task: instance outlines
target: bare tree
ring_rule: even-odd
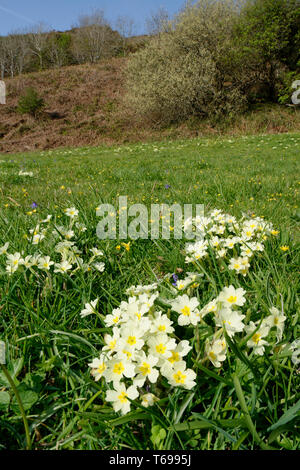
[[[134,34],[136,30],[136,25],[133,19],[129,17],[125,16],[119,16],[116,21],[115,26],[116,29],[120,35],[120,40],[122,51],[125,56],[126,52],[126,47],[128,38],[132,37]]]
[[[39,64],[39,68],[42,69],[43,67],[43,62],[44,56],[46,52],[48,40],[49,33],[49,29],[43,23],[39,23],[34,27],[29,30],[27,34],[29,46],[30,50],[33,55],[37,57]]]
[[[170,22],[171,18],[168,12],[164,7],[160,7],[156,12],[152,13],[150,17],[146,20],[146,28],[149,35],[157,35],[163,32],[167,32],[170,28]]]
[[[73,45],[73,53],[78,62],[82,63],[87,62],[94,63],[98,61],[102,58],[110,54],[116,46],[116,44],[119,35],[113,32],[105,18],[102,10],[96,10],[90,15],[82,15],[79,17],[78,26],[75,31]]]

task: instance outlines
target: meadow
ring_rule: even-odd
[[[6,365],[0,372],[0,449],[185,449],[212,450],[299,449],[299,296],[299,174],[300,134],[286,134],[181,140],[98,147],[67,148],[38,152],[0,155],[0,339],[6,344]],[[100,203],[110,203],[118,207],[118,196],[128,196],[128,203],[203,204],[208,227],[215,233],[194,257],[196,250],[187,250],[185,240],[99,240],[96,235],[96,210]],[[136,359],[136,370],[143,371],[132,384],[131,362],[120,383],[105,373],[102,350],[122,332],[122,321],[128,321],[130,304],[135,302],[152,329],[152,338],[141,328],[139,352],[147,345],[146,356],[130,348]],[[163,361],[155,353],[155,335],[168,331],[161,340],[170,352]],[[179,366],[167,367],[172,352],[180,356]],[[149,362],[154,373],[148,373],[141,360]],[[163,330],[155,328],[159,319],[163,319]],[[241,237],[249,226],[252,233],[246,238]],[[246,253],[247,240],[252,248]],[[244,269],[236,266],[244,260]],[[226,289],[230,289],[229,306]],[[233,238],[235,247],[228,245]]]

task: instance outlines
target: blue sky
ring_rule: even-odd
[[[49,0],[0,0],[0,35],[5,35],[15,30],[19,30],[33,26],[41,21],[52,28],[60,31],[68,29],[75,24],[77,19],[80,14],[88,13],[97,8],[103,9],[108,20],[113,23],[118,16],[127,16],[133,19],[137,25],[137,34],[142,34],[145,30],[145,21],[153,12],[157,11],[159,7],[163,7],[173,14],[184,4],[184,0]]]

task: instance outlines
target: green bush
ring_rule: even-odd
[[[136,111],[137,115],[163,125],[182,120],[194,115],[208,118],[214,121],[226,116],[233,116],[245,109],[247,102],[247,89],[253,78],[252,71],[246,67],[247,62],[237,45],[234,35],[239,17],[239,11],[234,0],[202,0],[193,5],[189,4],[169,25],[169,31],[162,33],[130,58],[127,69],[127,104]]]
[[[39,96],[36,90],[31,87],[30,87],[25,90],[25,94],[21,96],[18,102],[18,112],[22,114],[29,114],[33,116],[33,117],[37,117],[38,113],[44,108],[45,104],[43,98]]]

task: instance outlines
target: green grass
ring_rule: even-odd
[[[161,241],[141,240],[131,241],[131,250],[117,249],[118,240],[98,241],[95,231],[97,220],[94,209],[101,203],[117,204],[119,195],[128,195],[128,205],[135,203],[193,203],[204,204],[206,213],[216,207],[239,218],[244,214],[262,216],[281,232],[266,242],[266,251],[257,258],[248,276],[235,278],[230,270],[219,271],[215,264],[205,265],[204,276],[194,293],[203,307],[226,285],[233,284],[247,291],[246,313],[256,320],[273,305],[281,308],[282,301],[286,317],[285,340],[290,343],[299,336],[298,325],[299,305],[297,280],[299,263],[299,168],[300,134],[283,134],[225,139],[203,139],[130,145],[119,147],[83,148],[0,156],[0,246],[10,241],[9,253],[24,251],[24,257],[38,250],[23,236],[48,214],[54,214],[58,225],[66,219],[63,209],[74,206],[79,210],[79,220],[88,228],[75,242],[87,257],[89,247],[97,246],[104,252],[105,272],[79,272],[73,277],[18,271],[10,277],[5,272],[5,257],[0,257],[0,337],[7,345],[7,367],[13,377],[26,413],[32,448],[43,449],[255,449],[270,447],[277,449],[299,449],[299,432],[296,428],[299,412],[298,399],[299,377],[290,356],[268,355],[261,357],[251,355],[240,339],[231,344],[231,353],[222,369],[217,369],[190,356],[189,364],[197,373],[197,386],[191,391],[176,389],[165,395],[157,405],[146,409],[135,403],[127,416],[119,417],[105,400],[105,383],[92,380],[88,364],[99,352],[103,344],[104,327],[100,315],[81,318],[79,314],[86,302],[99,297],[99,312],[106,316],[126,298],[125,290],[132,285],[149,284],[169,273],[193,270],[184,262],[183,241]],[[0,446],[4,449],[26,448],[26,437],[24,422],[15,395],[4,374],[0,372]],[[54,257],[55,242],[46,240],[41,245],[42,254]],[[206,332],[207,326],[195,333],[181,333],[202,337]],[[18,176],[19,170],[33,172],[34,177]],[[284,245],[290,247],[285,253],[279,248]],[[30,206],[34,201],[37,205],[36,211]]]

